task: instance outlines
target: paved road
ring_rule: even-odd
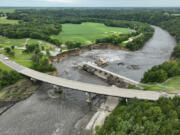
[[[76,90],[87,92],[104,95],[117,97],[128,98],[135,98],[149,100],[158,100],[163,94],[159,92],[147,91],[136,90],[120,88],[103,86],[99,85],[91,84],[75,81],[70,80],[58,77],[52,76],[39,72],[36,71],[22,66],[12,61],[11,61],[1,54],[0,55],[0,61],[9,67],[23,75],[39,80],[43,82],[67,88],[70,88]]]

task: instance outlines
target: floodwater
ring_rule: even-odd
[[[85,134],[82,130],[88,122],[89,117],[85,119],[77,124],[78,121],[85,116],[90,116],[94,113],[89,110],[89,106],[86,102],[86,98],[85,93],[66,89],[65,94],[55,99],[49,97],[47,93],[52,89],[52,86],[48,84],[43,84],[36,93],[26,100],[18,103],[2,115],[0,117],[0,135],[83,135]],[[134,52],[130,52],[119,50],[94,50],[84,53],[79,56],[71,57],[67,59],[60,63],[56,63],[55,65],[57,68],[59,76],[70,79],[90,83],[105,85],[108,85],[103,81],[96,77],[78,69],[78,66],[81,62],[94,61],[99,58],[103,58],[107,60],[110,64],[105,68],[111,71],[138,81],[142,78],[144,72],[148,69],[155,65],[161,64],[165,61],[169,60],[170,55],[176,43],[173,37],[171,36],[165,31],[158,27],[154,27],[155,29],[155,33],[151,40],[149,40],[146,44],[141,50]]]

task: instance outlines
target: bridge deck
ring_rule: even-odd
[[[104,95],[112,96],[116,97],[129,98],[135,98],[146,100],[150,100],[155,101],[153,100],[158,100],[163,94],[159,92],[147,91],[136,90],[130,89],[126,89],[114,87],[110,87],[92,84],[75,81],[70,80],[62,78],[49,75],[44,73],[38,72],[34,70],[24,67],[16,63],[6,59],[5,58],[1,53],[0,55],[0,61],[2,62],[9,67],[23,75],[39,80],[43,82],[49,83],[55,85],[76,90],[87,92]]]

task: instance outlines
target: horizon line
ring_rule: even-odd
[[[166,6],[156,6],[158,7],[154,6],[138,6],[140,7],[136,6],[125,6],[117,7],[119,6],[115,7],[117,6],[110,7],[106,6],[103,7],[99,6],[91,6],[87,7],[81,6],[63,6],[65,7],[61,6],[63,7],[59,6],[58,7],[56,6],[48,6],[50,7],[46,6],[0,6],[0,8],[180,8],[180,5],[179,7],[173,6],[168,6],[170,7]]]

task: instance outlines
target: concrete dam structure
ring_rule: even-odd
[[[82,67],[83,69],[84,70],[97,76],[107,81],[108,84],[117,86],[118,87],[122,88],[126,88],[130,85],[134,85],[137,86],[141,83],[138,82],[123,76],[114,73],[109,71],[97,66],[93,63],[87,62],[89,63],[83,63]]]

